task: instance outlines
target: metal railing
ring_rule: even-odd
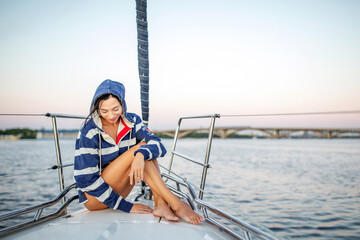
[[[250,239],[254,236],[259,239],[264,240],[274,240],[277,239],[251,225],[223,211],[202,200],[197,197],[195,192],[191,185],[185,180],[176,178],[170,175],[163,173],[162,177],[172,181],[176,184],[176,188],[168,184],[167,185],[168,188],[177,195],[186,199],[193,210],[197,211],[201,210],[207,222],[217,227],[228,234],[237,239]],[[209,215],[208,211],[211,211],[219,217],[223,218],[232,222],[236,226],[241,228],[245,237],[240,236],[239,234],[232,230],[228,227],[211,217]],[[184,186],[190,194],[185,193],[181,190],[181,186]]]
[[[53,129],[54,135],[55,148],[57,159],[57,165],[62,166],[61,150],[60,148],[59,139],[59,135],[57,125],[57,118],[62,118],[81,119],[85,119],[86,117],[78,115],[59,114],[51,113],[46,113],[45,115],[46,117],[50,117],[52,120]],[[63,191],[65,186],[64,182],[63,169],[62,167],[59,167],[58,170],[59,184],[60,188],[60,192],[62,192]],[[66,200],[65,194],[61,200],[63,204]]]
[[[220,118],[220,114],[215,114],[211,115],[206,115],[188,116],[179,118],[178,123],[175,134],[174,141],[172,149],[171,154],[168,170],[169,175],[170,174],[172,168],[174,156],[176,155],[183,158],[184,159],[199,165],[203,166],[203,170],[201,179],[199,195],[199,199],[203,199],[203,192],[205,188],[206,179],[207,173],[208,168],[210,167],[209,162],[210,155],[214,129],[215,124],[215,120],[216,118]],[[176,149],[177,142],[179,138],[179,133],[182,121],[185,119],[200,119],[203,118],[210,118],[211,120],[209,128],[209,133],[208,138],[205,158],[203,163],[185,155],[175,151]]]
[[[202,210],[204,217],[209,223],[218,227],[223,231],[236,238],[237,239],[243,239],[250,240],[252,236],[265,240],[271,240],[276,239],[253,226],[236,218],[217,208],[203,201],[203,196],[205,188],[207,173],[207,171],[210,166],[209,161],[216,118],[220,118],[220,114],[214,114],[212,115],[204,115],[181,117],[178,122],[176,130],[168,169],[164,168],[167,170],[168,174],[163,173],[162,176],[166,178],[165,181],[170,190],[174,192],[177,195],[185,198],[193,209],[194,210]],[[176,151],[176,147],[179,136],[182,120],[187,119],[199,119],[202,118],[211,118],[208,137],[205,158],[203,163],[191,157]],[[197,197],[193,188],[186,179],[177,179],[170,175],[172,173],[177,176],[179,176],[172,171],[173,160],[175,155],[183,159],[203,167],[199,193],[198,197]],[[241,236],[223,224],[209,216],[208,211],[215,213],[218,216],[229,220],[242,229],[244,237]],[[191,196],[181,191],[180,185],[186,187]],[[176,188],[175,188],[168,184],[168,180],[171,180],[176,183]]]
[[[43,222],[48,221],[66,214],[66,210],[68,205],[74,200],[79,198],[77,194],[71,197],[66,201],[54,212],[45,216],[41,217],[41,215],[44,209],[52,206],[59,202],[62,198],[63,199],[68,192],[75,187],[75,183],[62,190],[59,195],[50,201],[35,205],[21,209],[17,210],[1,215],[0,216],[0,221],[19,216],[23,215],[28,213],[35,212],[34,219],[29,221],[5,228],[0,230],[0,238],[4,236],[20,230]]]
[[[57,125],[57,118],[85,119],[85,116],[63,114],[45,113],[47,114],[35,115],[38,116],[42,116],[51,117],[54,135],[55,148],[57,160],[57,164],[50,168],[53,169],[58,169],[59,184],[60,188],[60,192],[57,197],[49,201],[39,204],[6,213],[0,216],[0,221],[5,220],[33,212],[35,212],[33,220],[28,221],[12,226],[5,228],[0,230],[0,237],[10,234],[14,232],[43,222],[48,221],[53,219],[67,214],[67,206],[74,200],[79,198],[78,195],[75,195],[66,200],[66,194],[75,187],[75,184],[70,185],[66,188],[64,182],[63,168],[74,165],[72,164],[62,164],[61,151],[59,141],[59,135]],[[61,201],[62,205],[54,212],[45,216],[41,216],[44,209],[52,206],[60,201]]]

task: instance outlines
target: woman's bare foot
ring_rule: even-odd
[[[161,203],[158,203],[153,212],[153,215],[156,217],[162,217],[169,221],[178,222],[180,221],[180,218],[176,216],[165,202]]]
[[[201,223],[203,221],[205,221],[205,219],[201,216],[192,210],[188,205],[181,201],[180,200],[180,205],[177,209],[177,210],[174,209],[175,214],[186,221],[193,224],[197,225]]]

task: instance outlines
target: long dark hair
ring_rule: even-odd
[[[101,101],[109,99],[111,97],[112,97],[116,98],[119,102],[121,106],[122,104],[119,98],[116,96],[110,93],[102,95],[95,100],[93,105],[91,107],[89,115],[86,118],[84,122],[84,128],[88,122],[88,121],[95,112],[99,110],[99,106]]]

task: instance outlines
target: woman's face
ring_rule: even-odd
[[[100,102],[99,107],[99,113],[101,117],[110,123],[116,123],[119,119],[121,115],[123,110],[121,105],[117,98],[110,96],[109,98]]]

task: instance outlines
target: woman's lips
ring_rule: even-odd
[[[110,119],[110,122],[116,122],[117,118],[113,118],[115,119]]]

